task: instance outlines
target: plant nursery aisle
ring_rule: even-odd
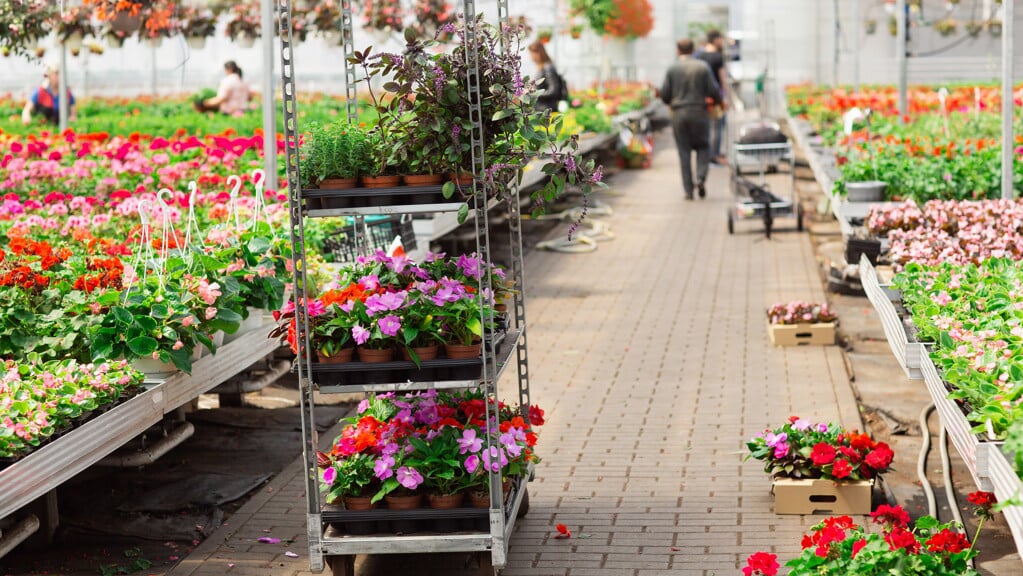
[[[533,402],[546,410],[535,481],[530,484],[531,510],[517,525],[505,575],[551,576],[688,574],[721,576],[739,574],[748,554],[765,549],[789,558],[799,553],[800,536],[821,517],[775,516],[769,480],[757,462],[742,463],[745,440],[793,415],[862,429],[842,358],[837,347],[773,348],[768,341],[765,309],[777,301],[824,298],[808,236],[794,232],[794,221],[779,220],[772,240],[766,240],[758,223],[744,223],[733,237],[726,233],[726,207],[730,196],[727,169],[713,168],[706,201],[684,202],[674,142],[662,136],[652,169],[618,174],[605,198],[616,210],[609,222],[618,238],[587,255],[532,252],[527,259],[527,305]],[[273,482],[274,490],[257,496],[172,573],[177,574],[307,574],[302,487],[297,465]],[[358,575],[462,573],[454,555],[443,557],[359,558]],[[277,538],[298,538],[293,544],[266,545],[256,542],[269,528]],[[571,539],[556,539],[558,523],[572,531]],[[284,556],[285,550],[300,554],[300,559]]]

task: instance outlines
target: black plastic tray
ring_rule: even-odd
[[[300,191],[307,209],[313,210],[320,209],[338,209],[349,208],[406,205],[437,204],[458,201],[451,199],[445,199],[442,193],[443,185],[431,185],[427,186],[403,186],[388,188],[355,188],[339,190],[328,190],[312,189]]]

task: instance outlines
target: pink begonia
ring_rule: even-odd
[[[184,346],[183,342],[179,340],[173,344],[172,349],[175,350],[179,350],[183,348]]]
[[[211,306],[206,308],[205,315],[206,320],[211,320],[216,317],[218,311],[217,308]]]

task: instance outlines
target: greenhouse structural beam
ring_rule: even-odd
[[[1014,115],[1014,77],[1013,73],[1014,59],[1013,49],[1014,45],[1014,2],[1003,2],[1002,65],[1002,158],[1001,195],[1003,199],[1012,199],[1014,195],[1013,185],[1015,148],[1014,143],[1013,121]]]
[[[264,32],[262,40],[264,72],[263,81],[263,101],[262,105],[263,121],[263,140],[265,180],[264,185],[265,190],[277,190],[278,184],[276,145],[277,134],[276,129],[274,87],[274,34]],[[261,29],[265,31],[273,31],[275,7],[272,0],[261,0]]]
[[[67,77],[67,48],[65,42],[61,42],[60,48],[59,71],[58,93],[59,103],[58,113],[59,117],[59,128],[62,132],[68,128],[69,110],[70,107],[69,102],[71,100],[66,98],[68,92]]]
[[[897,24],[896,47],[896,58],[898,74],[898,86],[899,94],[898,107],[900,116],[903,117],[908,113],[908,96],[907,91],[908,73],[907,52],[908,46],[907,37],[908,31],[907,12],[908,8],[906,0],[897,0],[896,5],[896,18]]]

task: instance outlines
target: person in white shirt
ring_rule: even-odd
[[[216,109],[223,113],[231,115],[242,114],[247,110],[250,97],[250,92],[247,84],[242,78],[242,71],[234,61],[229,61],[224,64],[225,76],[219,85],[217,95],[205,101],[204,104],[207,108]]]

